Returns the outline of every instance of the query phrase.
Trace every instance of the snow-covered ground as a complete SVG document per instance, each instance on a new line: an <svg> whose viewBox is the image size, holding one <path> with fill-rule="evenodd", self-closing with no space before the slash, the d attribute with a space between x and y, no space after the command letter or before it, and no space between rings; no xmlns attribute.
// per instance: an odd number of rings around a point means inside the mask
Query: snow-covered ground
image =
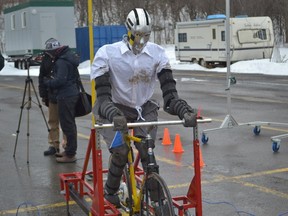
<svg viewBox="0 0 288 216"><path fill-rule="evenodd" d="M273 75L288 75L288 48L279 48L273 53L274 57L273 60L277 55L277 59L284 61L281 63L276 63L269 59L254 60L246 61L242 61L232 64L230 68L230 72L241 73L266 74ZM186 63L181 63L176 60L175 56L174 45L166 45L162 47L164 47L168 56L170 60L171 65L173 69L205 71L210 71L220 72L224 73L227 72L227 68L219 68L209 69L202 67L198 64ZM0 73L0 76L27 76L27 70L21 70L14 68L13 63L6 62L5 66ZM86 74L90 74L90 61L85 61L79 65L79 71L82 75ZM31 76L38 76L39 72L39 67L33 66L29 71Z"/></svg>

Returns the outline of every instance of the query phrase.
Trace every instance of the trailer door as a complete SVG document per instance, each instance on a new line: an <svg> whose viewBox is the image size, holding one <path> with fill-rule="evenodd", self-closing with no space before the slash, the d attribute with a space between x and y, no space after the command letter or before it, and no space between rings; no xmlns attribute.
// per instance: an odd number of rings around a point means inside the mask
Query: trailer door
<svg viewBox="0 0 288 216"><path fill-rule="evenodd" d="M212 25L211 32L212 39L210 44L208 44L208 45L210 49L211 62L212 61L218 61L219 51L219 41L221 38L220 39L220 34L218 29L218 25Z"/></svg>
<svg viewBox="0 0 288 216"><path fill-rule="evenodd" d="M40 30L41 44L43 44L44 45L46 41L50 38L57 38L57 32L56 34L57 25L55 15L54 13L41 13L40 16Z"/></svg>

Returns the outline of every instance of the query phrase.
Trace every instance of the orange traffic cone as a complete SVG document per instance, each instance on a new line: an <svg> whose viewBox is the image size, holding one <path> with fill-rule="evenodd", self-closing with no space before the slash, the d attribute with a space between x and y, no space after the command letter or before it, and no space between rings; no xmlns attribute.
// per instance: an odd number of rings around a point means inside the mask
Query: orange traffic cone
<svg viewBox="0 0 288 216"><path fill-rule="evenodd" d="M168 128L164 128L164 132L162 141L162 145L171 145L172 143L171 144L170 134Z"/></svg>
<svg viewBox="0 0 288 216"><path fill-rule="evenodd" d="M205 164L203 160L201 148L199 146L199 156L200 164L200 168L202 168L206 165ZM194 163L192 165L194 168Z"/></svg>
<svg viewBox="0 0 288 216"><path fill-rule="evenodd" d="M181 140L180 137L180 136L181 135L177 134L176 133L174 143L174 147L173 152L176 153L182 153L184 152L184 148L183 150Z"/></svg>
<svg viewBox="0 0 288 216"><path fill-rule="evenodd" d="M201 110L202 112L201 108L202 110L201 105L198 109L197 116L199 119L201 116Z"/></svg>

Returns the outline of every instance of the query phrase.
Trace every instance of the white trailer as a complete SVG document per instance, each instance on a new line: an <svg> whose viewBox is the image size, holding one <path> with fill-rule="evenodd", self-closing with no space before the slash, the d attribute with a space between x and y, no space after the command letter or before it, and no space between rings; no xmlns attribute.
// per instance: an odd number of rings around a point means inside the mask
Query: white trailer
<svg viewBox="0 0 288 216"><path fill-rule="evenodd" d="M203 66L218 64L226 65L226 53L225 30L225 15L220 16L213 16L206 20L193 21L189 22L180 22L176 23L175 36L175 52L177 60L181 61L198 63ZM268 17L236 17L234 18L230 18L230 59L231 63L243 60L270 58L273 52L274 40L273 28L271 19Z"/></svg>
<svg viewBox="0 0 288 216"><path fill-rule="evenodd" d="M52 37L57 39L64 45L69 45L71 49L76 49L75 27L74 4L74 0L28 0L27 2L11 7L4 9L5 29L5 51L9 61L13 61L16 68L27 69L27 61L28 57L32 57L32 59L37 60L38 55L43 51L45 41ZM29 61L31 66L30 59Z"/></svg>

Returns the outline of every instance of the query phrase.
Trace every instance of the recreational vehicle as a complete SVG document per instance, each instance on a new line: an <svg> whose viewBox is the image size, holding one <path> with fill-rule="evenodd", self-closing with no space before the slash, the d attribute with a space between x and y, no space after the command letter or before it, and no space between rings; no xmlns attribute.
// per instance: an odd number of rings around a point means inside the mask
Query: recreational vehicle
<svg viewBox="0 0 288 216"><path fill-rule="evenodd" d="M175 52L177 60L189 62L198 63L202 66L205 66L217 64L221 64L226 65L227 56L226 54L225 27L225 15L219 16L220 15L208 16L206 20L193 21L189 22L180 22L176 23L175 36ZM236 17L234 18L230 18L230 59L231 63L243 60L270 58L272 54L274 42L273 28L271 19L268 17Z"/></svg>

